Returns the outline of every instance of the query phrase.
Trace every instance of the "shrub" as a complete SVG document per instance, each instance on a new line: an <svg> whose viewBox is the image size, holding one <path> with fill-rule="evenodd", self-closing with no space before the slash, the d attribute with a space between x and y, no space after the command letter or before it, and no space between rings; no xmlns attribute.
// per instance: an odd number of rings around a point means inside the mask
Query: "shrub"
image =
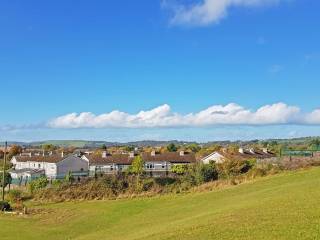
<svg viewBox="0 0 320 240"><path fill-rule="evenodd" d="M211 163L213 164L202 164L196 165L196 172L195 170L196 176L196 181L198 185L203 183L215 180L219 179L218 178L218 173L216 169L215 164Z"/></svg>
<svg viewBox="0 0 320 240"><path fill-rule="evenodd" d="M253 179L257 177L261 177L267 175L267 171L266 169L254 167L255 168L251 168L248 172L247 175L248 177Z"/></svg>
<svg viewBox="0 0 320 240"><path fill-rule="evenodd" d="M216 164L217 170L219 174L220 177L225 178L229 178L240 175L247 172L252 168L254 162L242 160L226 159L223 163Z"/></svg>
<svg viewBox="0 0 320 240"><path fill-rule="evenodd" d="M11 184L12 180L10 173L6 172L5 173L4 185L5 187L10 184ZM3 187L3 172L0 172L0 187Z"/></svg>
<svg viewBox="0 0 320 240"><path fill-rule="evenodd" d="M0 201L0 211L10 211L11 209L11 207L9 203L5 201Z"/></svg>
<svg viewBox="0 0 320 240"><path fill-rule="evenodd" d="M188 166L184 164L176 164L178 165L174 165L171 167L171 171L176 174L178 175L182 175L186 173L188 169Z"/></svg>
<svg viewBox="0 0 320 240"><path fill-rule="evenodd" d="M158 178L155 178L156 185L157 184L161 186L164 186L171 185L177 182L178 181L174 178L166 177L162 177Z"/></svg>
<svg viewBox="0 0 320 240"><path fill-rule="evenodd" d="M128 188L128 181L127 181L125 176L123 175L107 175L103 177L102 181L105 187L112 190L113 193L116 194L120 192L121 192L127 188Z"/></svg>
<svg viewBox="0 0 320 240"><path fill-rule="evenodd" d="M143 191L149 191L153 187L155 183L154 179L151 178L143 180L142 187Z"/></svg>
<svg viewBox="0 0 320 240"><path fill-rule="evenodd" d="M22 191L18 190L11 190L10 192L9 190L8 197L9 201L12 203L17 203L21 201L22 199L22 195L23 195Z"/></svg>
<svg viewBox="0 0 320 240"><path fill-rule="evenodd" d="M44 177L40 177L42 178L39 178L30 182L29 185L29 189L32 194L37 191L46 187L48 183L48 180Z"/></svg>
<svg viewBox="0 0 320 240"><path fill-rule="evenodd" d="M71 183L74 181L74 178L71 171L70 171L66 174L65 179L65 181Z"/></svg>

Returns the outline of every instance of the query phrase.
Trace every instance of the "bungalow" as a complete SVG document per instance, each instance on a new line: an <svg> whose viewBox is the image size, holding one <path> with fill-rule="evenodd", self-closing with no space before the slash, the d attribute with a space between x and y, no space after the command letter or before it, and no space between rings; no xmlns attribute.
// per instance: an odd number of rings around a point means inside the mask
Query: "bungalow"
<svg viewBox="0 0 320 240"><path fill-rule="evenodd" d="M250 159L264 160L269 159L273 159L276 157L274 153L269 152L266 148L261 151L259 150L252 149L246 150L240 147L237 153L229 153L225 148L221 151L215 151L212 153L206 156L201 159L201 162L207 164L211 162L219 163L223 163L226 159L241 159L245 160Z"/></svg>
<svg viewBox="0 0 320 240"><path fill-rule="evenodd" d="M95 174L112 174L118 172L124 171L130 167L135 156L135 154L134 153L126 154L110 154L105 151L100 155L93 154L83 155L82 157L85 161L89 162L89 175L91 176L95 176Z"/></svg>
<svg viewBox="0 0 320 240"><path fill-rule="evenodd" d="M188 164L195 163L196 159L194 154L181 151L182 152L176 153L177 152L169 153L156 153L154 150L150 153L142 153L141 156L144 163L144 170L151 175L156 176L166 174L171 171L171 166L179 164ZM109 154L106 152L104 152L100 155L86 155L82 156L83 159L89 162L89 168L90 176L94 176L96 174L112 174L124 171L128 169L131 165L136 155L137 154L132 153L126 154Z"/></svg>
<svg viewBox="0 0 320 240"><path fill-rule="evenodd" d="M181 165L181 164L185 165L192 164L196 162L195 154L183 151L177 152L158 153L155 151L150 152L152 153L142 153L141 157L145 163L145 171L151 175L159 176L164 174L168 174L171 170L172 166L177 165Z"/></svg>
<svg viewBox="0 0 320 240"><path fill-rule="evenodd" d="M57 154L47 155L49 156L41 155L35 155L29 154L28 156L24 155L14 156L11 160L11 162L15 171L20 170L20 172L27 172L31 170L43 170L45 175L49 179L62 179L70 172L75 176L86 176L88 171L88 161L85 160L74 155L69 155L65 156L62 152L61 155ZM12 177L17 177L18 175L12 172Z"/></svg>

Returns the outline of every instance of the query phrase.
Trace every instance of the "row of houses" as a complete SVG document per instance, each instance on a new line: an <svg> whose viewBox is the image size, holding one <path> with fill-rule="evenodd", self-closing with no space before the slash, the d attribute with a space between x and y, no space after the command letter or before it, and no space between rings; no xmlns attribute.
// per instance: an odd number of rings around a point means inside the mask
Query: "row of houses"
<svg viewBox="0 0 320 240"><path fill-rule="evenodd" d="M45 175L48 179L62 179L71 172L73 176L78 178L90 176L94 176L97 174L111 174L126 171L131 165L134 159L138 154L134 153L120 154L111 154L105 151L100 154L87 154L79 152L66 155L64 153L58 154L48 154L42 153L36 154L26 153L13 157L11 161L13 168L10 172L13 179L20 184L22 180L32 180ZM248 159L252 158L261 159L265 159L274 158L274 155L266 150L259 151L250 149L246 150L240 148L237 153L228 153L226 150L216 151L202 158L197 159L194 153L182 151L178 152L172 152L160 153L153 151L150 153L143 153L139 154L144 162L144 168L145 172L153 176L162 176L171 173L172 166L184 164L186 165L193 164L199 161L206 164L212 162L221 163L227 159Z"/></svg>

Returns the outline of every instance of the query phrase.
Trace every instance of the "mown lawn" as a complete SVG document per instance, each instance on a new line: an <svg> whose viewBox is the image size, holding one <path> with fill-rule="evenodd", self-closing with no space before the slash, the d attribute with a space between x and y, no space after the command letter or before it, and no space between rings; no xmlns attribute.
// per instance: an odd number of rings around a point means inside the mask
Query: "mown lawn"
<svg viewBox="0 0 320 240"><path fill-rule="evenodd" d="M110 240L149 239L250 239L254 240L261 239L320 239L320 168L314 168L309 170L298 171L265 178L249 183L214 192L198 193L143 199L54 204L43 206L49 213L37 215L30 217L17 217L0 215L0 240L12 239L17 240L21 239L25 240L50 239L56 240L65 239L106 239Z"/></svg>

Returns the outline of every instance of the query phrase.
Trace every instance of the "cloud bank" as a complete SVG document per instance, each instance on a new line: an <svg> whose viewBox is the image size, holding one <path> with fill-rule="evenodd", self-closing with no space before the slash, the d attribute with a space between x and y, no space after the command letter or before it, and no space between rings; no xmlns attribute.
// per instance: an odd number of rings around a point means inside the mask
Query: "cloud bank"
<svg viewBox="0 0 320 240"><path fill-rule="evenodd" d="M174 4L170 0L166 0L163 5L167 8L173 11L173 16L170 21L172 25L182 25L201 26L205 26L210 24L217 23L228 15L229 9L233 7L260 7L274 5L286 0L203 0L198 3L192 5Z"/></svg>
<svg viewBox="0 0 320 240"><path fill-rule="evenodd" d="M279 103L263 106L256 110L251 110L234 103L226 105L215 105L196 113L180 114L172 111L169 105L166 104L147 111L141 111L136 114L132 114L116 110L105 114L97 115L90 112L76 113L72 113L55 118L48 122L47 126L50 128L74 129L83 128L160 128L183 127L204 127L220 125L253 125L251 126L290 124L320 125L320 108L308 113L303 113L299 107L293 106L289 106L284 103Z"/></svg>

